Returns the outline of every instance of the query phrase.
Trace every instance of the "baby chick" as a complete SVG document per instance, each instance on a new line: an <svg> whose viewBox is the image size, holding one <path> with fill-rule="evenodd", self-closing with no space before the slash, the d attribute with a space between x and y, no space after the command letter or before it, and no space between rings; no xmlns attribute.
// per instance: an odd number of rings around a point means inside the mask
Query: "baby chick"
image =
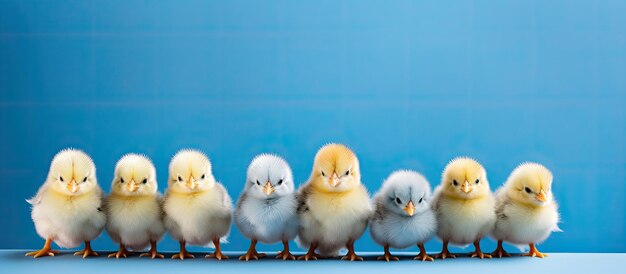
<svg viewBox="0 0 626 274"><path fill-rule="evenodd" d="M407 170L401 170L393 173L385 180L380 190L374 197L375 211L370 223L370 232L374 241L379 244L384 246L384 255L377 259L389 261L399 259L390 254L389 248L405 248L417 244L421 252L414 259L433 261L433 258L427 255L423 243L429 240L435 233L437 229L436 217L430 206L431 192L429 183L422 175L416 172Z"/></svg>
<svg viewBox="0 0 626 274"><path fill-rule="evenodd" d="M278 156L269 154L261 154L253 159L247 170L247 178L244 189L238 201L234 214L235 223L243 234L251 240L251 245L247 253L238 259L242 260L257 259L265 255L256 251L256 242L273 243L282 241L284 249L276 258L296 260L294 256L289 252L289 241L296 236L298 228L298 220L296 212L297 204L295 195L293 178L291 169L286 161Z"/></svg>
<svg viewBox="0 0 626 274"><path fill-rule="evenodd" d="M483 253L480 248L480 239L489 234L493 228L495 220L495 200L490 190L485 169L475 160L463 156L452 160L446 167L443 173L441 184L435 191L433 206L436 213L439 225L437 235L443 242L442 252L435 258L456 258L447 250L448 243L463 245L474 243L475 251L471 253L471 257L491 258L491 255Z"/></svg>
<svg viewBox="0 0 626 274"><path fill-rule="evenodd" d="M74 149L66 149L61 151L53 158L46 181L39 189L35 197L27 201L33 206L31 216L34 222L37 233L46 240L42 250L27 253L26 256L31 256L35 258L43 256L54 256L58 251L51 250L50 246L53 241L62 248L70 248L78 246L82 242L86 243L84 250L74 253L84 257L99 255L91 249L90 241L99 236L106 223L106 217L101 208L102 202L102 192L97 182L95 166L91 158L82 151Z"/></svg>
<svg viewBox="0 0 626 274"><path fill-rule="evenodd" d="M225 240L229 232L231 223L231 200L225 188L215 180L209 159L200 151L186 149L178 152L170 161L168 187L164 200L165 226L173 238L180 242L180 252L172 256L173 259L178 258L182 259L195 257L185 249L186 243L203 246L208 245L212 242L216 252L205 257L221 260L229 258L221 252L220 242Z"/></svg>
<svg viewBox="0 0 626 274"><path fill-rule="evenodd" d="M558 227L559 216L556 203L553 198L551 190L553 178L552 173L545 167L536 163L523 163L513 171L505 183L496 193L496 212L497 218L492 236L498 241L498 246L492 255L500 257L511 256L502 248L502 242L506 241L516 245L529 245L530 251L523 255L542 258L548 255L538 251L534 244L544 241L554 231L561 231Z"/></svg>
<svg viewBox="0 0 626 274"><path fill-rule="evenodd" d="M306 260L319 258L323 256L335 256L344 245L349 251L341 260L364 260L354 252L354 243L363 233L366 228L372 210L367 190L361 183L359 162L355 154L346 146L338 144L328 144L320 149L315 157L313 168L308 182L299 189L298 198L298 212L300 219L300 226L297 240L301 246L309 248L307 254L298 258ZM322 255L314 253L317 248Z"/></svg>
<svg viewBox="0 0 626 274"><path fill-rule="evenodd" d="M163 255L157 252L156 243L163 235L165 230L162 218L161 197L158 191L155 168L150 160L144 156L136 154L127 154L118 161L115 168L114 177L111 187L111 193L106 200L107 223L106 228L108 233L113 241L119 244L119 251L108 256L117 258L129 256L126 246L133 250L145 249L149 244L151 248L149 252L141 254L141 257L146 256L163 258Z"/></svg>

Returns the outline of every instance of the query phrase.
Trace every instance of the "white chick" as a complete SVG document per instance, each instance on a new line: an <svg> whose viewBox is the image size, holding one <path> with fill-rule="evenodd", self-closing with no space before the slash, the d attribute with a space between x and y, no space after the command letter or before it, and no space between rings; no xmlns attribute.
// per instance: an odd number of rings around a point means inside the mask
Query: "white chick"
<svg viewBox="0 0 626 274"><path fill-rule="evenodd" d="M73 255L80 255L84 257L99 255L91 249L90 241L99 236L106 223L106 217L101 208L103 199L101 190L97 183L95 166L91 158L85 153L79 150L70 148L62 150L53 158L46 181L40 188L36 196L27 201L33 206L31 216L34 222L37 233L47 241L41 250L27 253L26 255L35 257L48 256L54 256L58 251L52 250L50 246L53 241L59 246L65 248L71 248L79 246L81 242L85 242L85 248Z"/></svg>
<svg viewBox="0 0 626 274"><path fill-rule="evenodd" d="M466 245L473 243L475 247L475 251L471 253L471 257L486 258L491 258L491 255L483 253L480 248L480 240L492 231L495 221L495 200L490 190L486 172L482 165L473 159L460 157L452 160L445 168L440 186L435 191L433 205L438 221L438 236L443 242L442 252L435 257L444 259L457 257L448 251L448 243L459 245Z"/></svg>
<svg viewBox="0 0 626 274"><path fill-rule="evenodd" d="M257 240L263 243L273 243L282 241L284 247L283 251L278 253L277 258L296 260L294 256L289 252L289 241L296 236L298 228L298 218L296 212L297 205L291 168L285 160L278 156L269 154L261 154L253 159L248 168L246 181L244 189L238 201L234 214L235 223L243 234L252 241L247 253L238 259L242 260L257 259L265 255L256 251Z"/></svg>
<svg viewBox="0 0 626 274"><path fill-rule="evenodd" d="M433 261L433 258L427 255L424 245L435 233L437 229L436 217L430 206L431 194L430 186L425 177L415 171L401 170L393 173L385 180L380 190L374 197L375 210L370 222L370 232L374 241L380 245L384 246L384 255L377 259L382 260L399 260L390 254L389 247L402 249L414 245L419 246L420 252L414 259Z"/></svg>
<svg viewBox="0 0 626 274"><path fill-rule="evenodd" d="M147 157L136 154L127 154L117 162L111 187L111 192L106 201L107 224L106 229L112 240L119 244L119 251L108 256L117 258L129 256L127 247L133 250L142 250L151 245L150 251L139 256L146 256L163 258L163 255L158 253L156 244L162 237L164 233L163 215L161 199L158 189L155 167Z"/></svg>
<svg viewBox="0 0 626 274"><path fill-rule="evenodd" d="M308 182L299 189L298 196L298 212L300 219L300 226L297 241L304 248L308 247L308 251L305 255L298 258L303 260L316 259L322 257L335 256L342 247L348 248L347 254L341 260L364 260L354 252L354 242L361 237L367 226L372 209L367 190L362 184L358 159L354 153L344 145L336 144L328 144L320 149L315 157L313 168ZM315 253L317 248L321 255Z"/></svg>
<svg viewBox="0 0 626 274"><path fill-rule="evenodd" d="M164 199L165 226L173 238L180 242L180 252L172 256L173 259L178 258L182 260L186 258L193 258L194 256L186 251L185 245L189 244L202 246L213 245L215 252L206 256L208 258L225 259L229 258L221 252L220 242L225 241L229 233L231 222L231 199L224 187L216 181L212 173L212 168L209 159L200 151L186 149L178 152L170 161L168 188Z"/></svg>
<svg viewBox="0 0 626 274"><path fill-rule="evenodd" d="M534 244L542 242L554 231L560 231L558 224L559 219L558 208L552 194L552 187L553 175L545 166L535 163L523 163L512 172L505 183L496 193L496 211L497 219L492 235L498 242L498 246L492 255L500 257L510 256L502 247L503 240L515 245L529 245L530 251L523 255L542 258L548 255L538 251Z"/></svg>

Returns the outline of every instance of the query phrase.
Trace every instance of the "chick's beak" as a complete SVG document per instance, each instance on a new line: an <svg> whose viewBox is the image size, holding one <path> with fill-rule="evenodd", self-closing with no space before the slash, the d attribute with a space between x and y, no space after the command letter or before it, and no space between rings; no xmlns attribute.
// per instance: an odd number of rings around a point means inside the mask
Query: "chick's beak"
<svg viewBox="0 0 626 274"><path fill-rule="evenodd" d="M198 186L198 184L193 176L192 176L187 182L186 186L190 189L193 190Z"/></svg>
<svg viewBox="0 0 626 274"><path fill-rule="evenodd" d="M403 210L410 216L413 216L415 212L416 207L414 205L412 201L408 201L410 202L405 206Z"/></svg>
<svg viewBox="0 0 626 274"><path fill-rule="evenodd" d="M126 189L130 192L135 192L138 188L138 186L134 180L135 179L131 179L131 181L126 185Z"/></svg>
<svg viewBox="0 0 626 274"><path fill-rule="evenodd" d="M79 187L75 180L76 179L72 179L66 186L68 190L72 193L76 193L79 189Z"/></svg>
<svg viewBox="0 0 626 274"><path fill-rule="evenodd" d="M547 200L546 194L542 188L540 192L536 194L536 198L537 200L542 202L546 202Z"/></svg>
<svg viewBox="0 0 626 274"><path fill-rule="evenodd" d="M461 189L464 193L468 193L472 191L472 189L470 185L466 180L461 187Z"/></svg>
<svg viewBox="0 0 626 274"><path fill-rule="evenodd" d="M339 179L336 173L333 173L330 179L330 183L332 187L335 187L339 185L340 183Z"/></svg>
<svg viewBox="0 0 626 274"><path fill-rule="evenodd" d="M275 188L271 185L269 181L264 185L263 191L265 194L269 196L271 194L275 191Z"/></svg>

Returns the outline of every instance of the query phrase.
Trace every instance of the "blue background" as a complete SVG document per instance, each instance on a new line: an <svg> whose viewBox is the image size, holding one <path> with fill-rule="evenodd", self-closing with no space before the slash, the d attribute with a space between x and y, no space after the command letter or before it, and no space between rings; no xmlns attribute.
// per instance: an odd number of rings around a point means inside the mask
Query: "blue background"
<svg viewBox="0 0 626 274"><path fill-rule="evenodd" d="M115 161L127 152L140 152L153 158L164 191L169 159L180 148L202 148L213 161L215 174L236 200L244 181L247 164L257 153L274 152L284 156L291 164L298 183L307 179L315 152L322 145L331 141L349 144L360 157L364 182L373 194L388 173L404 167L423 172L433 185L439 182L441 170L450 159L461 154L477 158L487 168L492 189L500 185L515 166L524 161L539 161L555 173L555 195L560 205L563 233L555 234L539 248L549 252L625 252L626 89L626 1L172 1L0 1L0 6L0 197L0 248L38 248L42 243L34 229L25 199L32 196L45 178L51 157L60 149L70 146L86 150L95 160L101 185L108 192ZM234 228L226 250L245 250L249 242ZM358 250L380 251L367 235L357 242ZM114 249L105 235L94 242L95 249ZM160 246L165 250L177 250L177 244L167 237ZM435 239L426 248L436 252L441 246ZM494 247L492 240L484 240L486 250ZM279 249L275 244L260 249Z"/></svg>

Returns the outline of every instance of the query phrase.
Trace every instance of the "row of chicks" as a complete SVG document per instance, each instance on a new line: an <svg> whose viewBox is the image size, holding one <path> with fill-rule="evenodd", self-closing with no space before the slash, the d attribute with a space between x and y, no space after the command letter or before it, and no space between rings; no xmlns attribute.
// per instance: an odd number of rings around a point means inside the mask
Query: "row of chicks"
<svg viewBox="0 0 626 274"><path fill-rule="evenodd" d="M536 243L544 241L552 231L558 230L558 211L551 192L552 174L544 166L534 163L524 163L515 169L501 188L494 195L490 190L485 169L475 160L463 157L454 159L445 167L440 184L433 193L426 178L415 171L396 171L389 176L371 202L368 192L361 182L359 162L355 154L343 144L327 144L316 153L310 179L296 191L291 170L287 162L276 155L262 154L253 159L248 168L245 186L233 212L231 200L223 185L214 178L210 161L203 153L193 150L182 150L173 157L169 166L168 188L163 198L158 192L155 167L147 157L136 154L125 155L117 162L110 193L105 198L97 182L94 162L84 152L73 149L63 150L53 158L47 179L34 198L29 200L37 233L46 240L43 249L25 254L33 257L52 256L58 252L50 248L53 241L60 247L71 248L85 242L85 249L74 254L86 257L98 254L89 245L105 228L112 240L119 244L119 251L108 255L116 258L127 257L134 251L150 248L143 256L164 258L157 250L157 243L166 231L180 243L180 251L171 258L185 259L195 257L186 250L186 245L210 246L216 250L206 257L220 259L229 258L221 252L220 245L229 234L232 218L240 231L252 241L249 250L238 259L244 260L257 259L266 255L256 251L256 243L283 243L284 249L276 257L284 260L297 258L289 250L289 241L293 239L308 252L297 259L307 260L337 256L341 249L346 248L345 260L364 260L354 252L354 242L360 238L369 224L373 240L385 248L380 260L399 260L389 252L389 248L406 248L417 245L421 251L414 259L434 261L426 252L423 243L436 235L443 241L443 249L435 258L455 258L448 250L448 244L476 246L472 257L485 258L510 256L502 247L503 240L515 245L530 245L528 256L545 257L535 248ZM490 235L498 241L498 248L491 254L482 253L479 240Z"/></svg>

